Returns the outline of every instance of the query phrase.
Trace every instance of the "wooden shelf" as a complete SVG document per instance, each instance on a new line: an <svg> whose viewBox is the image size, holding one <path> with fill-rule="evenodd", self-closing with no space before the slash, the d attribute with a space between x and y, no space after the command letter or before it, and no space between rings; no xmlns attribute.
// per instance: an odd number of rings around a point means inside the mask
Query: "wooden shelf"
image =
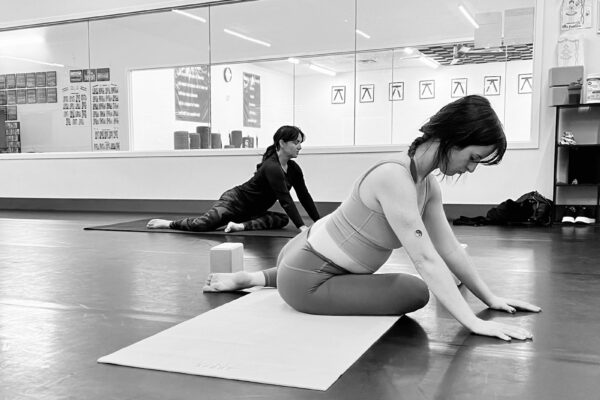
<svg viewBox="0 0 600 400"><path fill-rule="evenodd" d="M561 108L573 108L592 107L599 107L600 105L600 103L585 103L583 104L569 104L557 105L553 105L550 107Z"/></svg>
<svg viewBox="0 0 600 400"><path fill-rule="evenodd" d="M555 186L566 187L596 187L600 186L600 183L583 183L573 184L557 182L556 184L555 182Z"/></svg>
<svg viewBox="0 0 600 400"><path fill-rule="evenodd" d="M561 148L600 148L600 144L562 144L558 143L557 146Z"/></svg>

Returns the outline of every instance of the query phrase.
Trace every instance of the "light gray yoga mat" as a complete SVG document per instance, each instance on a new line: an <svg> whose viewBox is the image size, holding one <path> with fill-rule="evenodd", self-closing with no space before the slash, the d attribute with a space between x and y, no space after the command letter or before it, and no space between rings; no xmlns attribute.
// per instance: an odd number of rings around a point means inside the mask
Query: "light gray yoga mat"
<svg viewBox="0 0 600 400"><path fill-rule="evenodd" d="M327 390L345 371L400 318L395 316L376 317L368 316L315 316L295 311L282 300L276 289L263 289L240 298L99 359L98 362L150 369L317 390Z"/></svg>

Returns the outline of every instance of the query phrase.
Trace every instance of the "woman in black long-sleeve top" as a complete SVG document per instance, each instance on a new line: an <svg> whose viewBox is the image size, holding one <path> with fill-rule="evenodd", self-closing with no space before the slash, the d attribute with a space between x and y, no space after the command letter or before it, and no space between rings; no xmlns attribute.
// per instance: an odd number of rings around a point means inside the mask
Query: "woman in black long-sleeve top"
<svg viewBox="0 0 600 400"><path fill-rule="evenodd" d="M290 219L301 230L307 229L290 194L290 188L294 189L301 203L313 221L317 221L320 217L306 186L301 169L292 159L297 157L305 137L304 133L298 128L293 126L281 126L273 136L273 144L267 148L262 160L252 178L243 184L227 190L207 212L196 218L189 218L172 221L160 219L149 220L147 228L166 228L193 231L210 231L226 225L225 232L245 230L276 229L286 226ZM287 214L268 211L277 200Z"/></svg>

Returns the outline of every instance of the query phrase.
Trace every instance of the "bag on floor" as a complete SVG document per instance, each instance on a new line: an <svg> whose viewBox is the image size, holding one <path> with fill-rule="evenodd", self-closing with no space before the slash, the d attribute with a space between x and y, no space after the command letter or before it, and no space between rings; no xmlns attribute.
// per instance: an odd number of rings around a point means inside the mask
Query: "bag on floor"
<svg viewBox="0 0 600 400"><path fill-rule="evenodd" d="M552 224L552 210L553 202L536 191L532 191L523 195L516 200L509 199L503 202L499 205L489 210L486 216L490 224L497 225L525 225L546 226Z"/></svg>

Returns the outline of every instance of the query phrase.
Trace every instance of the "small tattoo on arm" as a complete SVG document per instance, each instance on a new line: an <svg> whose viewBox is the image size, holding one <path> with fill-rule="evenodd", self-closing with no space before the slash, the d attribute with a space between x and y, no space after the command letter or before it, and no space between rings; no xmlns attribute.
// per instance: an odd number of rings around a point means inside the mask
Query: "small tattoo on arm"
<svg viewBox="0 0 600 400"><path fill-rule="evenodd" d="M415 236L418 237L422 237L422 231L418 229L415 232Z"/></svg>

